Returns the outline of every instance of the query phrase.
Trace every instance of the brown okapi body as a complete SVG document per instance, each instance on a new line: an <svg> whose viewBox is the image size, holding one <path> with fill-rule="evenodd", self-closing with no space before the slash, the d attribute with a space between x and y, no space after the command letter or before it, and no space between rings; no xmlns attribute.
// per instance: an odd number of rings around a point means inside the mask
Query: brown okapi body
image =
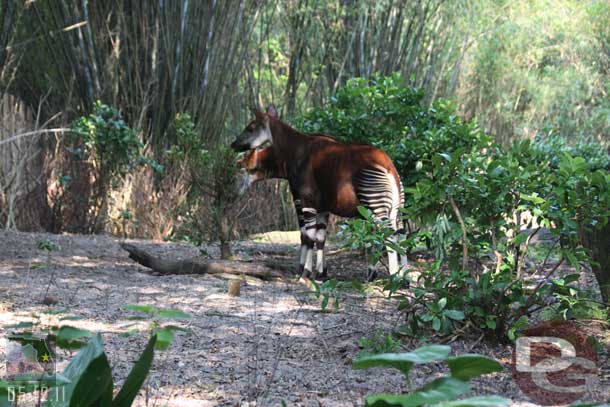
<svg viewBox="0 0 610 407"><path fill-rule="evenodd" d="M400 210L404 203L402 185L392 161L385 152L372 146L339 142L327 136L302 134L278 119L274 108L270 108L266 113L254 110L255 118L232 144L234 150L242 151L254 149L268 143L270 147L259 151L259 168L264 168L268 165L287 177L294 197L301 202L303 218L302 235L308 236L307 249L301 259L304 277L313 271L313 242L319 243L316 268L319 273L324 270L323 245L326 235L325 227L328 212L344 217L359 217L357 206L362 205L370 210L375 218L388 221L398 235L404 233ZM388 249L390 274L399 272L398 256L393 250Z"/></svg>

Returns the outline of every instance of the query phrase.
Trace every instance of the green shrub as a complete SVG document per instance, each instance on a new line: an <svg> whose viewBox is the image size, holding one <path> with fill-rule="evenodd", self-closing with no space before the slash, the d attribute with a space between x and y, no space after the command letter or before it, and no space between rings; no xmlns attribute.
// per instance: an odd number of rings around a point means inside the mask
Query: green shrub
<svg viewBox="0 0 610 407"><path fill-rule="evenodd" d="M140 153L142 146L137 132L126 123L117 109L97 101L93 107L93 113L78 119L72 124L69 140L70 144L66 149L75 164L68 166L69 174L62 174L58 182L66 192L55 203L55 212L69 211L68 207L73 207L72 212L64 213L62 217L70 224L62 226L85 233L100 232L105 224L109 193L134 166L143 162Z"/></svg>
<svg viewBox="0 0 610 407"><path fill-rule="evenodd" d="M392 246L388 239L392 232L385 225L373 222L361 209L362 219L348 221L343 230L346 247L372 250L371 260L379 259L383 248L389 246L408 255L413 248L422 243L434 251L436 263L422 273L411 291L415 295L402 303L405 311L411 311L407 330L413 332L425 326L447 334L457 326L467 323L501 337L512 336L525 319L533 313L548 306L567 319L592 306L589 294L577 288L574 275L559 279L555 275L563 261L579 270L581 264L590 260L581 243L583 230L597 230L607 224L610 216L610 176L607 170L608 154L593 144L570 145L556 140L549 143L524 141L516 142L506 149L494 144L472 123L463 123L446 103L440 101L432 110L421 107L418 92L403 85L399 76L372 80L352 80L327 107L313 111L303 119L301 126L309 131L324 131L346 140L367 141L388 151L397 164L406 188L404 217L419 228L404 243ZM525 267L532 237L543 227L547 228L557 237L558 245L552 250L560 255L559 263L549 265L546 258ZM604 299L610 283L610 270L596 271ZM402 295L405 282L392 279L385 287ZM534 272L545 274L545 278L532 284L527 278ZM537 221L521 222L525 214L532 214ZM569 152L587 154L583 157L573 157Z"/></svg>
<svg viewBox="0 0 610 407"><path fill-rule="evenodd" d="M235 154L227 145L221 143L212 145L208 145L197 131L190 116L186 114L178 114L175 119L174 126L177 143L167 153L169 164L184 175L184 180L188 186L188 193L186 201L181 209L182 225L176 234L178 238L190 241L197 245L207 241L220 241L221 258L231 258L230 243L235 225L240 220L239 215L243 206L243 201L239 200L234 180L234 174L239 170Z"/></svg>
<svg viewBox="0 0 610 407"><path fill-rule="evenodd" d="M386 77L378 76L370 80L359 78L349 80L345 86L339 89L327 106L313 109L297 121L297 127L307 132L315 133L322 132L345 141L371 144L387 152L396 166L405 186L413 185L430 170L431 160L440 153L450 153L462 149L482 148L490 144L491 139L478 129L474 122L463 122L456 112L456 108L448 100L438 100L429 108L423 105L423 92L407 85L405 79L398 74Z"/></svg>

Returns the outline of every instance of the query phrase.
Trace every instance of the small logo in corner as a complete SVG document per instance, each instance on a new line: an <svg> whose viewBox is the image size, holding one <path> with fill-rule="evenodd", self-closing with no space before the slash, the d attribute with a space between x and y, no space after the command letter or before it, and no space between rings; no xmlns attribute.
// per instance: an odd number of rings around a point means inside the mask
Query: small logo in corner
<svg viewBox="0 0 610 407"><path fill-rule="evenodd" d="M523 393L540 405L563 405L572 403L582 397L587 391L598 380L597 352L589 336L584 333L575 323L567 321L552 321L527 329L516 341L512 357L512 374L517 384Z"/></svg>

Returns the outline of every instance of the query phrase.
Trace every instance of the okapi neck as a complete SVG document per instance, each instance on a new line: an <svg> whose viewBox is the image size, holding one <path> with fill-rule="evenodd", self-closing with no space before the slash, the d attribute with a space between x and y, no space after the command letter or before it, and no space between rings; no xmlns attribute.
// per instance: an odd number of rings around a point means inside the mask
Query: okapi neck
<svg viewBox="0 0 610 407"><path fill-rule="evenodd" d="M274 150L278 156L285 161L290 161L296 159L304 150L310 140L308 140L309 136L299 132L288 125L279 120L271 119L269 125L272 134Z"/></svg>

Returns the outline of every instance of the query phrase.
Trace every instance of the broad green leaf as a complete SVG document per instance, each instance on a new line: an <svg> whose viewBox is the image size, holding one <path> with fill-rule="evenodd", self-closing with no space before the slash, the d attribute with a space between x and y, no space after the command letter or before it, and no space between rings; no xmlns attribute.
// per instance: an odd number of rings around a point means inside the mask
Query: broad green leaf
<svg viewBox="0 0 610 407"><path fill-rule="evenodd" d="M173 325L167 325L163 328L166 329L174 331L179 331L184 332L190 334L193 332L191 329L185 328L179 326Z"/></svg>
<svg viewBox="0 0 610 407"><path fill-rule="evenodd" d="M69 341L88 337L92 336L92 332L86 330L73 327L69 326L62 326L59 330L57 334L57 339L60 340Z"/></svg>
<svg viewBox="0 0 610 407"><path fill-rule="evenodd" d="M16 324L7 325L3 326L3 328L9 330L13 329L17 329L32 328L34 325L34 323L30 321L24 321Z"/></svg>
<svg viewBox="0 0 610 407"><path fill-rule="evenodd" d="M150 317L140 316L130 316L125 319L130 320L138 321L145 320L146 320Z"/></svg>
<svg viewBox="0 0 610 407"><path fill-rule="evenodd" d="M373 219L369 210L363 206L360 205L356 207L360 215L365 219Z"/></svg>
<svg viewBox="0 0 610 407"><path fill-rule="evenodd" d="M519 245L525 242L527 239L529 235L528 233L524 232L519 234L513 238L512 243L514 245Z"/></svg>
<svg viewBox="0 0 610 407"><path fill-rule="evenodd" d="M325 295L322 300L321 304L321 308L322 310L326 310L327 307L329 302L330 297L327 295Z"/></svg>
<svg viewBox="0 0 610 407"><path fill-rule="evenodd" d="M113 384L111 369L105 353L102 353L100 356L91 361L79 379L70 398L70 407L109 406L112 400Z"/></svg>
<svg viewBox="0 0 610 407"><path fill-rule="evenodd" d="M140 330L136 328L133 328L127 331L123 332L122 331L119 335L119 336L124 337L129 337L140 332Z"/></svg>
<svg viewBox="0 0 610 407"><path fill-rule="evenodd" d="M465 318L465 316L463 312L458 310L444 310L443 313L446 316L451 319L456 320L464 320Z"/></svg>
<svg viewBox="0 0 610 407"><path fill-rule="evenodd" d="M160 318L169 319L191 319L192 317L191 315L182 311L173 309L160 309L158 313L158 314Z"/></svg>
<svg viewBox="0 0 610 407"><path fill-rule="evenodd" d="M79 349L83 347L86 343L80 340L89 337L93 334L89 331L69 326L62 326L57 333L56 342L57 340L57 346L64 349Z"/></svg>
<svg viewBox="0 0 610 407"><path fill-rule="evenodd" d="M446 153L438 153L439 155L440 156L446 160L447 162L451 162L452 160L452 159L451 155L450 155Z"/></svg>
<svg viewBox="0 0 610 407"><path fill-rule="evenodd" d="M460 400L452 401L445 402L433 405L432 407L488 407L505 406L509 404L509 400L502 397L496 396L477 396Z"/></svg>
<svg viewBox="0 0 610 407"><path fill-rule="evenodd" d="M437 403L447 400L451 400L470 391L470 386L465 382L452 378L444 377L435 380L416 391L407 395L399 396L382 394L370 396L366 398L366 405L371 407L384 406L391 406L412 407Z"/></svg>
<svg viewBox="0 0 610 407"><path fill-rule="evenodd" d="M157 338L155 347L159 350L166 350L172 342L174 338L173 330L165 328L156 331L155 333Z"/></svg>
<svg viewBox="0 0 610 407"><path fill-rule="evenodd" d="M158 337L154 334L150 339L145 349L138 360L132 368L121 389L112 402L113 407L130 407L137 395L149 372L154 356L154 348Z"/></svg>
<svg viewBox="0 0 610 407"><path fill-rule="evenodd" d="M70 401L78 385L79 386L78 393L88 390L94 391L97 395L98 399L106 397L112 392L112 380L106 356L103 349L102 337L99 333L92 337L89 341L70 362L61 375L71 382L65 385L63 390L57 393L50 391L49 398L45 406L50 407L66 407L71 406ZM97 388L90 388L91 383L96 382ZM82 384L78 384L82 378L84 380ZM90 369L93 364L96 370Z"/></svg>
<svg viewBox="0 0 610 407"><path fill-rule="evenodd" d="M437 317L435 316L433 319L432 326L435 331L436 331L440 330L441 326L441 320Z"/></svg>
<svg viewBox="0 0 610 407"><path fill-rule="evenodd" d="M464 381L468 381L475 377L490 373L502 371L503 369L502 365L496 361L492 359L479 355L471 354L473 355L464 355L447 358L446 362L450 368L452 377Z"/></svg>
<svg viewBox="0 0 610 407"><path fill-rule="evenodd" d="M385 353L361 357L354 361L353 366L356 369L364 369L376 367L387 367L399 369L406 377L414 363L427 363L438 360L444 360L449 354L451 347L442 345L431 345L418 348L412 352L400 353Z"/></svg>
<svg viewBox="0 0 610 407"><path fill-rule="evenodd" d="M540 197L535 194L522 194L520 195L521 199L531 202L538 205L539 204L541 204L545 202L545 199Z"/></svg>
<svg viewBox="0 0 610 407"><path fill-rule="evenodd" d="M443 297L438 302L438 304L439 310L443 310L445 307L447 303L447 298Z"/></svg>
<svg viewBox="0 0 610 407"><path fill-rule="evenodd" d="M575 255L571 252L567 250L563 252L563 254L565 258L568 262L570 266L574 267L578 270L580 270L580 265Z"/></svg>

